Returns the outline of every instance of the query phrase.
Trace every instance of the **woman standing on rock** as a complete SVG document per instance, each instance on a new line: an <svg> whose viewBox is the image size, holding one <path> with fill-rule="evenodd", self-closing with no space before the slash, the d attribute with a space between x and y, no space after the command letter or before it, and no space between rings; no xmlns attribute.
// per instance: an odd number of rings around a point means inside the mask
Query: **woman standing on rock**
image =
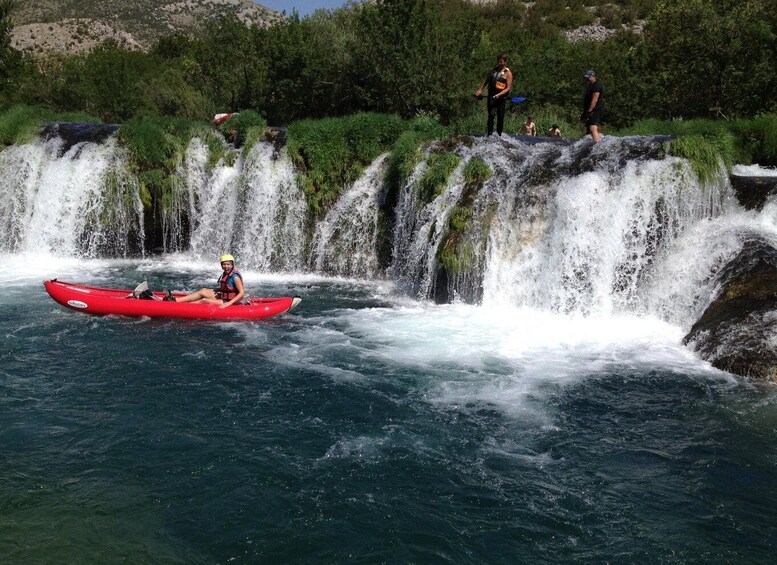
<svg viewBox="0 0 777 565"><path fill-rule="evenodd" d="M502 53L497 57L497 65L487 73L481 85L475 92L475 97L480 98L484 89L488 88L487 110L488 108L487 133L489 137L494 131L494 120L496 117L496 126L497 134L501 136L503 130L507 99L509 96L512 85L513 76L509 68L507 68L507 54Z"/></svg>

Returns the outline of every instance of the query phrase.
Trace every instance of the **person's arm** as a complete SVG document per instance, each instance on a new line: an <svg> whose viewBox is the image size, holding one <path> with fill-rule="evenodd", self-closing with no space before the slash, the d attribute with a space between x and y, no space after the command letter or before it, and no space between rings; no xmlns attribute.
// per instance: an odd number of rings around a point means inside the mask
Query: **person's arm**
<svg viewBox="0 0 777 565"><path fill-rule="evenodd" d="M235 276L234 281L235 289L238 291L235 297L234 297L229 301L222 304L219 308L225 308L237 303L242 300L245 295L245 291L243 283L241 276Z"/></svg>
<svg viewBox="0 0 777 565"><path fill-rule="evenodd" d="M485 75L484 79L481 84L481 85L475 92L475 96L478 97L482 94L482 92L486 87L488 83L490 74L490 72Z"/></svg>
<svg viewBox="0 0 777 565"><path fill-rule="evenodd" d="M592 113L598 102L600 96L600 92L597 90L592 93L592 96L589 108L587 110L588 114Z"/></svg>

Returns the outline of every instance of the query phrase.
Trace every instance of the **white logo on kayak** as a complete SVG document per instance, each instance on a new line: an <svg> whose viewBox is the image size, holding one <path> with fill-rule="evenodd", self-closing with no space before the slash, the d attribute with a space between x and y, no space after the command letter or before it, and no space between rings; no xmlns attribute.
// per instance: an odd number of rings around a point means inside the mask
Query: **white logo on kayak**
<svg viewBox="0 0 777 565"><path fill-rule="evenodd" d="M70 300L66 303L71 307L76 308L83 309L88 307L88 305L84 302L77 300Z"/></svg>

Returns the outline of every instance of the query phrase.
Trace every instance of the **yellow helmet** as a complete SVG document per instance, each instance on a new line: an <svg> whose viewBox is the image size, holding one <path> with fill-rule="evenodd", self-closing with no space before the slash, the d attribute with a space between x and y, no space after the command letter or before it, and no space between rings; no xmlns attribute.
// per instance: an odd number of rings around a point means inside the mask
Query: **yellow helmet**
<svg viewBox="0 0 777 565"><path fill-rule="evenodd" d="M234 263L235 259L234 259L233 255L229 254L225 254L220 257L220 262L230 261Z"/></svg>

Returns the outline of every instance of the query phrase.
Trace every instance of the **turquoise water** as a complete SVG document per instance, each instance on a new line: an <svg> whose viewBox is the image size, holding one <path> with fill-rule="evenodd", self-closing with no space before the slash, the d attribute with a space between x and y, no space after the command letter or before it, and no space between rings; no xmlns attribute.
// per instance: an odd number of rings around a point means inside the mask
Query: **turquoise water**
<svg viewBox="0 0 777 565"><path fill-rule="evenodd" d="M0 302L0 553L8 563L120 562L189 563L770 563L777 548L777 391L770 385L755 385L714 370L680 345L683 330L648 318L571 319L540 312L429 305L397 296L389 285L334 279L245 273L252 294L303 296L299 311L262 323L202 323L91 317L61 308L47 297L41 283L48 277L129 288L146 278L153 288L194 289L216 277L212 267L175 259L151 261L53 261L33 267L24 257L0 258Z"/></svg>

